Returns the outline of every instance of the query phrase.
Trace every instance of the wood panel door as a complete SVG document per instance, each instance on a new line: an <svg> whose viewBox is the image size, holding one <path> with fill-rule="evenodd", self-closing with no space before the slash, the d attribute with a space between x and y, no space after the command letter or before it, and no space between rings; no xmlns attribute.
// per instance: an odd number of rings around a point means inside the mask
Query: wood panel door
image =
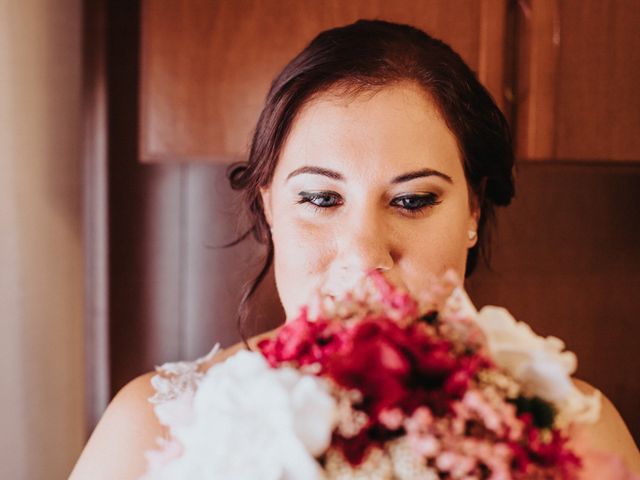
<svg viewBox="0 0 640 480"><path fill-rule="evenodd" d="M393 2L381 0L174 0L170 2L144 0L142 4L140 150L141 161L187 161L202 160L226 163L244 156L271 81L281 68L321 30L349 23L361 18L377 18L415 25L448 42L478 74L500 104L504 105L504 53L507 0L402 0Z"/></svg>
<svg viewBox="0 0 640 480"><path fill-rule="evenodd" d="M522 0L518 2L517 36L519 45L516 78L516 135L517 157L525 159L640 161L640 35L640 8L637 2L622 0Z"/></svg>

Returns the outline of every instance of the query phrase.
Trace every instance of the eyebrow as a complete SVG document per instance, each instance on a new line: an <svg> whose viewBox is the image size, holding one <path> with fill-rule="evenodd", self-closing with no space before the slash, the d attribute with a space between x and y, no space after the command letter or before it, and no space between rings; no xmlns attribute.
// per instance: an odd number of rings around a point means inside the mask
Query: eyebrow
<svg viewBox="0 0 640 480"><path fill-rule="evenodd" d="M344 181L344 176L338 172L331 170L319 167L311 166L303 166L293 171L288 175L286 179L287 181L291 178L297 175L304 174L315 174L325 176L335 180Z"/></svg>
<svg viewBox="0 0 640 480"><path fill-rule="evenodd" d="M439 177L443 179L449 183L453 184L453 181L451 177L443 173L432 169L426 168L417 171L409 172L405 174L400 175L392 179L391 183L394 184L400 183L412 180L418 178L433 176Z"/></svg>
<svg viewBox="0 0 640 480"><path fill-rule="evenodd" d="M406 182L414 179L432 176L436 176L443 179L449 183L453 184L453 181L451 177L439 171L428 168L405 173L396 177L391 180L391 184L396 184ZM293 171L287 176L286 181L297 175L304 174L313 174L325 176L332 179L340 181L344 181L344 176L340 173L329 169L313 166L303 166Z"/></svg>

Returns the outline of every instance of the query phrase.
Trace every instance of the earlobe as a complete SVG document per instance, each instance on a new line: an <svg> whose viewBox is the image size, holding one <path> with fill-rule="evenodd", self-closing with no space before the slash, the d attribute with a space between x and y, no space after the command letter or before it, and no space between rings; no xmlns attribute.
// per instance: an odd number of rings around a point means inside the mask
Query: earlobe
<svg viewBox="0 0 640 480"><path fill-rule="evenodd" d="M477 244L478 238L478 228L479 222L480 212L479 208L475 208L472 214L471 220L468 231L468 237L469 243L468 248L472 248Z"/></svg>
<svg viewBox="0 0 640 480"><path fill-rule="evenodd" d="M468 238L470 243L467 248L471 248L474 247L477 242L477 232L475 229L471 229L469 230L468 231Z"/></svg>
<svg viewBox="0 0 640 480"><path fill-rule="evenodd" d="M478 235L479 223L482 211L482 204L483 206L487 179L485 176L481 181L479 191L475 194L472 193L471 214L471 223L469 229L469 238L470 244L468 248L472 248L476 246L478 242Z"/></svg>

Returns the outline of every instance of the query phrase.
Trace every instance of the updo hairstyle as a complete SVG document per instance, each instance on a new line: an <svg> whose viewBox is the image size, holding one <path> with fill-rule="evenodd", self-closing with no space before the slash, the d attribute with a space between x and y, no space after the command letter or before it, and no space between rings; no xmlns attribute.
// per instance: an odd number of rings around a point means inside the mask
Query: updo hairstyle
<svg viewBox="0 0 640 480"><path fill-rule="evenodd" d="M322 32L281 71L272 84L254 132L248 160L231 166L228 175L232 189L241 191L243 200L248 209L251 228L231 245L238 243L251 234L267 249L263 265L257 276L245 286L239 310L238 321L241 333L248 311L248 302L273 263L274 248L263 207L259 189L269 187L281 151L297 115L305 104L315 96L330 90L346 96L377 89L402 81L412 81L420 85L431 97L448 127L456 137L471 198L480 208L477 244L468 251L465 276L469 276L475 269L480 257L489 262L489 226L493 223L495 206L507 206L515 193L513 170L514 159L510 129L502 113L474 73L448 45L411 26L376 20L361 20L352 24Z"/></svg>

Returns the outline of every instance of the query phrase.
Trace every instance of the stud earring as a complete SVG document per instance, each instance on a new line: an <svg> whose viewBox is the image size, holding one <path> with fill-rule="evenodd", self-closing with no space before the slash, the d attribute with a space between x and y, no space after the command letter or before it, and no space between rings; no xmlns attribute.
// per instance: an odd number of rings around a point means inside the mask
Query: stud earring
<svg viewBox="0 0 640 480"><path fill-rule="evenodd" d="M477 231L473 230L469 230L468 232L468 236L469 240L473 240L475 239L477 235Z"/></svg>

